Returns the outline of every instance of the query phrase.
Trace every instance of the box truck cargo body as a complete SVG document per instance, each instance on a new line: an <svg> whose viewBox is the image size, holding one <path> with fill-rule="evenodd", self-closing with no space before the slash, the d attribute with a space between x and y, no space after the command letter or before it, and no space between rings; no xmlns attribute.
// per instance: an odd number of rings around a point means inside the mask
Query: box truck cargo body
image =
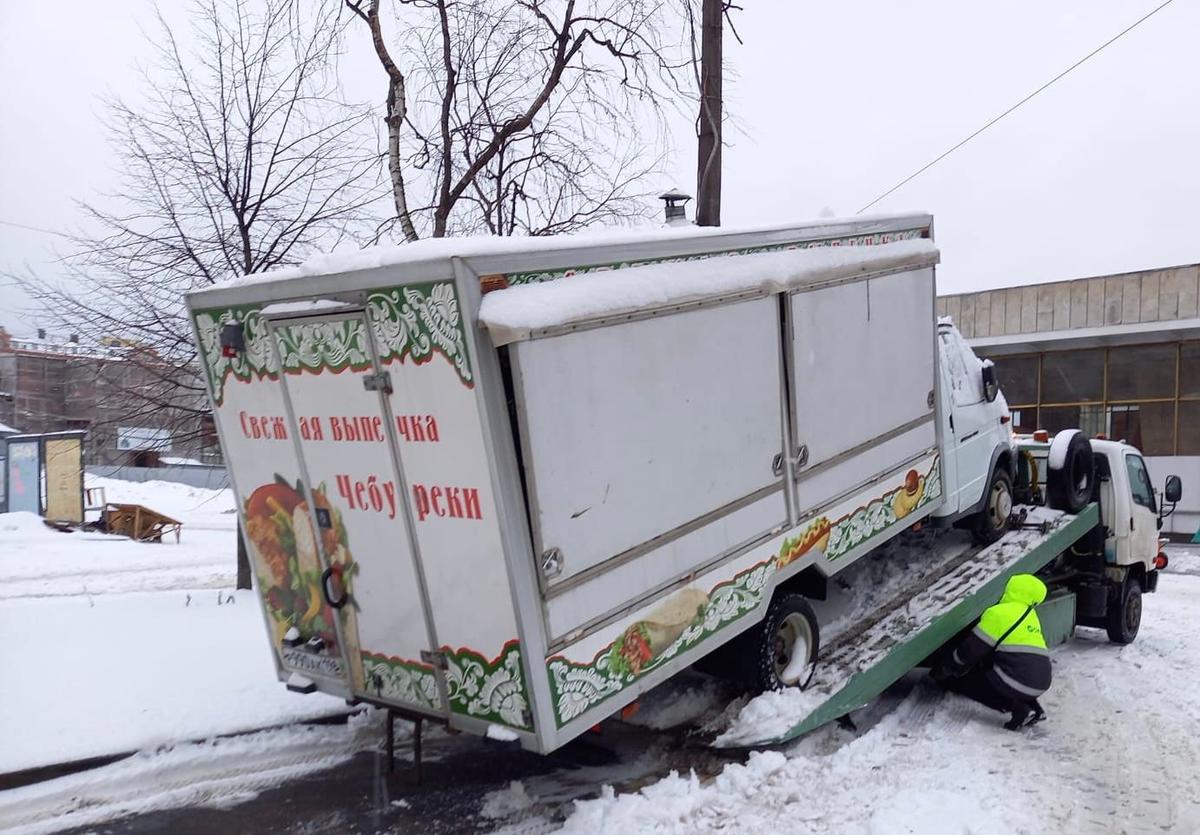
<svg viewBox="0 0 1200 835"><path fill-rule="evenodd" d="M737 232L686 230L593 238L442 240L318 259L297 269L252 276L189 295L188 301L221 441L236 493L278 674L290 685L400 709L481 734L499 728L533 750L553 750L671 675L761 622L777 588L811 589L883 541L934 513L950 521L986 510L993 473L1010 468L1004 400L986 392L978 361L934 315L934 249L929 215L910 215Z"/></svg>

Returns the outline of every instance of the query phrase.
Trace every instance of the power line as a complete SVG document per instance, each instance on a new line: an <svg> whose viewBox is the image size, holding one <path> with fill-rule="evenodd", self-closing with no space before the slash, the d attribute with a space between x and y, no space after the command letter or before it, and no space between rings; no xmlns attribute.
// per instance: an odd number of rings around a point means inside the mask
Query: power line
<svg viewBox="0 0 1200 835"><path fill-rule="evenodd" d="M4 225L21 229L63 237L70 238L70 236L62 232L1 219L0 220L0 225Z"/></svg>
<svg viewBox="0 0 1200 835"><path fill-rule="evenodd" d="M1010 114L1077 68L1172 3L1175 0L1166 0L1123 30L1009 108L992 119L980 128L889 189L856 212L860 214L899 189L918 176Z"/></svg>

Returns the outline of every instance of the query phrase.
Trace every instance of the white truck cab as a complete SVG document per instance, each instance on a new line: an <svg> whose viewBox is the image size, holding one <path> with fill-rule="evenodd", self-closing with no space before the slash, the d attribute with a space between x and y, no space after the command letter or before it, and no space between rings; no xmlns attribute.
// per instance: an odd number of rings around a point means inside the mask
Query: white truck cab
<svg viewBox="0 0 1200 835"><path fill-rule="evenodd" d="M941 523L970 527L981 542L990 542L1002 535L1013 507L1012 487L1016 461L1016 448L1011 428L1009 407L997 384L992 364L977 357L947 316L938 320L937 337L939 349L940 399L946 492L946 502L933 516Z"/></svg>
<svg viewBox="0 0 1200 835"><path fill-rule="evenodd" d="M1018 439L1020 451L1016 492L1017 501L1047 505L1074 513L1087 502L1099 502L1100 523L1090 535L1064 554L1052 571L1077 595L1077 624L1107 629L1111 641L1129 644L1137 635L1141 617L1141 595L1156 590L1159 570L1168 563L1159 538L1162 520L1172 513L1183 492L1179 476L1168 476L1161 499L1155 494L1150 474L1140 450L1124 442L1100 438L1088 439L1077 430L1067 430L1052 437L1043 432Z"/></svg>

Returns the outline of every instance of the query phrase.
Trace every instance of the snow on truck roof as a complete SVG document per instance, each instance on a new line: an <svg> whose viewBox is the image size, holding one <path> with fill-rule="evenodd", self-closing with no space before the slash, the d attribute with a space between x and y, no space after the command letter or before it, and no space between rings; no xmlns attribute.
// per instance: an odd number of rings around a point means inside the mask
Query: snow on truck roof
<svg viewBox="0 0 1200 835"><path fill-rule="evenodd" d="M797 232L819 232L844 228L846 234L855 234L871 226L918 220L927 225L930 216L924 212L864 215L846 218L823 218L817 221L800 221L749 227L705 227L689 226L646 229L598 229L544 237L482 235L424 239L409 243L319 254L298 265L232 278L207 289L194 291L194 295L206 295L215 289L332 275L461 258L552 253L558 251L678 242L745 235Z"/></svg>
<svg viewBox="0 0 1200 835"><path fill-rule="evenodd" d="M666 262L612 271L577 275L565 280L515 286L490 292L483 298L479 317L497 346L527 339L538 331L741 294L780 293L815 283L886 271L923 268L937 263L939 253L931 240L920 238L870 246L817 247L713 258L684 262Z"/></svg>

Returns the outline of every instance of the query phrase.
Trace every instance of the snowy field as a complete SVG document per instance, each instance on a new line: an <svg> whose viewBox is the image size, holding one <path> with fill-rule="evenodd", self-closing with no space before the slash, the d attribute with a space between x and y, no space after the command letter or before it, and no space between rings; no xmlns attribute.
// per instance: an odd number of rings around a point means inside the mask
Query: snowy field
<svg viewBox="0 0 1200 835"><path fill-rule="evenodd" d="M1049 720L1018 735L1001 729L1001 716L942 692L914 674L856 717L857 732L828 726L785 748L751 754L747 760L688 773L690 763L668 774L682 752L663 753L661 731L683 723L713 722L724 706L722 688L703 678L667 685L647 697L633 722L647 728L647 748L630 761L593 770L561 766L509 786L501 753L493 791L481 790L467 816L448 831L494 831L508 835L562 833L855 833L1200 832L1200 707L1200 546L1175 547L1157 594L1147 597L1141 633L1135 644L1117 648L1098 632L1081 630L1074 641L1054 651L1055 685L1045 699ZM357 714L348 724L317 727L294 724L295 720L345 711L344 703L322 695L291 695L275 680L258 608L247 593L234 594L234 520L229 492L106 480L110 500L139 502L184 520L183 542L146 545L94 535L56 533L23 514L0 515L0 665L0 773L80 758L138 750L135 756L89 771L0 793L0 831L43 833L183 806L229 810L265 791L336 767L380 744L379 712ZM868 588L886 586L895 573L912 580L937 566L892 556L843 577ZM856 619L865 599L856 593L852 605L823 612L830 636ZM363 831L425 831L427 821L383 827ZM408 802L392 800L391 813L400 815ZM281 831L309 831L282 821ZM331 796L331 809L351 799Z"/></svg>
<svg viewBox="0 0 1200 835"><path fill-rule="evenodd" d="M232 493L163 482L137 483L88 477L88 487L104 486L107 500L143 504L184 522L181 542L143 543L97 533L59 533L28 513L0 514L0 669L4 670L0 705L0 774L95 756L110 755L344 711L343 702L318 694L303 696L287 692L275 677L259 608L250 592L234 593L236 535Z"/></svg>

